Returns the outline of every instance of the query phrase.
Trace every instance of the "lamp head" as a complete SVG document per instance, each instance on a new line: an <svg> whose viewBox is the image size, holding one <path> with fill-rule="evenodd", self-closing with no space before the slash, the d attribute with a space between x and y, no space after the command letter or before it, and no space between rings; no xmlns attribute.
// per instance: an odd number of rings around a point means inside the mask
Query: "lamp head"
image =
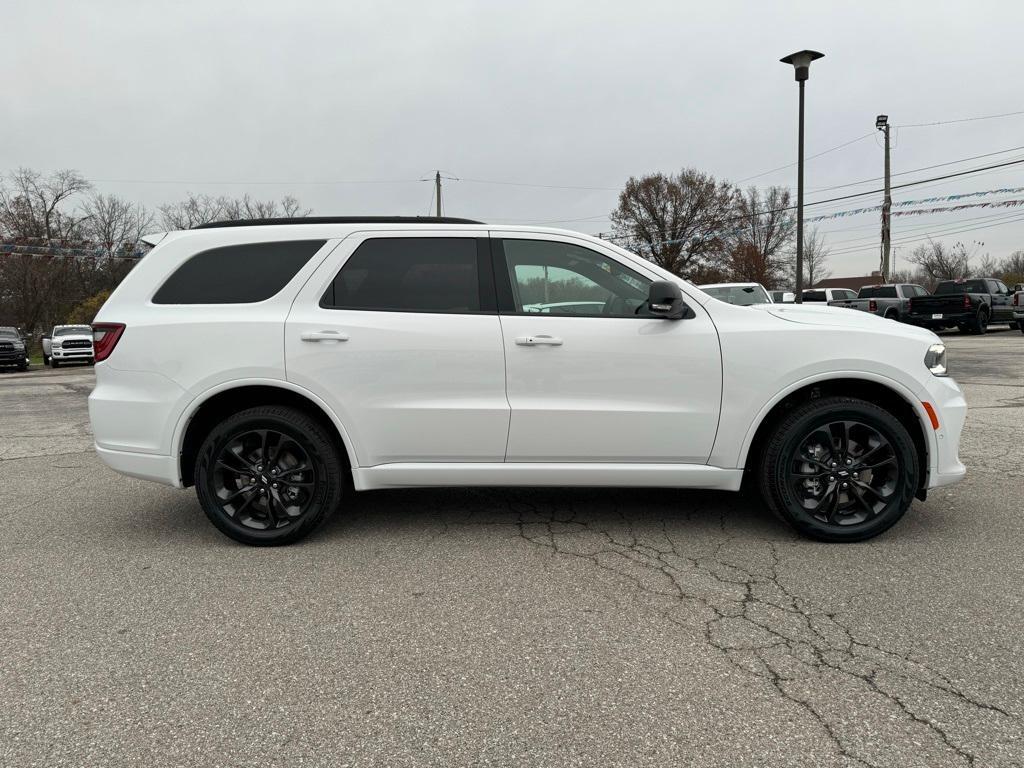
<svg viewBox="0 0 1024 768"><path fill-rule="evenodd" d="M787 63L793 65L795 70L795 79L798 81L807 81L809 74L809 67L811 62L824 56L822 53L810 50L803 50L780 59L781 63Z"/></svg>
<svg viewBox="0 0 1024 768"><path fill-rule="evenodd" d="M875 125L877 130L882 130L886 128L888 124L888 115L878 115L876 119Z"/></svg>

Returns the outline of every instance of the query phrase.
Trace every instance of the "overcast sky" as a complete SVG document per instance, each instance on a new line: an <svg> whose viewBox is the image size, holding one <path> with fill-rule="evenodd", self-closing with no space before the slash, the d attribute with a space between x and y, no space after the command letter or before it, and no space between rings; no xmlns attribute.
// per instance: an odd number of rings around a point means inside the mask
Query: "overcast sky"
<svg viewBox="0 0 1024 768"><path fill-rule="evenodd" d="M818 2L416 2L171 2L3 0L1 168L77 169L103 190L156 206L190 192L275 197L290 193L320 214L427 214L434 168L461 179L444 181L445 213L497 222L547 222L589 233L607 231L618 190L628 176L691 166L735 182L796 160L797 89L792 70L777 59L804 47L827 55L813 64L807 92L807 155L874 133L875 114L885 112L896 126L1023 111L1024 3L980 2ZM1024 115L896 130L893 173L1024 145ZM1010 208L893 219L894 240L934 236L980 242L995 257L1024 246L1024 211ZM821 223L833 253L834 276L862 274L878 265L877 213ZM807 163L808 190L881 176L883 164L880 136L872 135ZM1024 185L1023 165L894 193L896 201ZM894 183L1023 157L1024 150L896 178ZM794 166L744 182L796 186ZM873 197L807 208L807 215L879 202ZM872 184L808 195L808 201L876 187ZM970 199L963 202L1024 198L1022 193ZM897 250L897 267L916 242Z"/></svg>

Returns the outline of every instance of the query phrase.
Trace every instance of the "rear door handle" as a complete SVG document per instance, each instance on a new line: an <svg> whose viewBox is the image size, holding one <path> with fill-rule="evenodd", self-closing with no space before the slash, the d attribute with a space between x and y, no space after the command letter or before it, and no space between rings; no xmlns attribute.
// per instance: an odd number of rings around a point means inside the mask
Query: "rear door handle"
<svg viewBox="0 0 1024 768"><path fill-rule="evenodd" d="M327 341L335 341L337 342L346 341L350 338L347 334L336 331L325 330L323 331L311 331L303 332L300 337L302 341L312 342Z"/></svg>
<svg viewBox="0 0 1024 768"><path fill-rule="evenodd" d="M515 338L515 344L522 346L532 346L538 345L561 346L563 343L563 339L547 335L537 335L535 336L523 336Z"/></svg>

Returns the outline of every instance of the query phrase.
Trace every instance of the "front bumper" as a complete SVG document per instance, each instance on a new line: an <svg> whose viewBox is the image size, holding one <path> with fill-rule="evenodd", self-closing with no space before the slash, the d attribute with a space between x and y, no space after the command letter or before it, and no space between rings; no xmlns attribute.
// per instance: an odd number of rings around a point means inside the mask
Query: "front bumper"
<svg viewBox="0 0 1024 768"><path fill-rule="evenodd" d="M19 366L28 365L29 359L24 352L20 351L14 352L4 352L0 353L0 366Z"/></svg>
<svg viewBox="0 0 1024 768"><path fill-rule="evenodd" d="M94 352L92 348L79 348L75 349L51 349L51 358L59 360L91 360L94 356Z"/></svg>
<svg viewBox="0 0 1024 768"><path fill-rule="evenodd" d="M939 423L939 428L931 431L935 439L929 468L928 489L940 487L956 483L966 475L966 468L959 458L959 444L967 413L967 404L962 392L954 379L950 377L931 377L931 381L927 382L922 399L926 399L935 410ZM927 429L932 429L931 424L927 424Z"/></svg>

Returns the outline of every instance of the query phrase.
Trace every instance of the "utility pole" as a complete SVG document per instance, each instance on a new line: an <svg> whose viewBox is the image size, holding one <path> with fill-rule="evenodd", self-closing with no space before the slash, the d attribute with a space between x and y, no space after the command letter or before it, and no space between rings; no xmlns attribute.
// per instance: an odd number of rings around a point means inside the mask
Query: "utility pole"
<svg viewBox="0 0 1024 768"><path fill-rule="evenodd" d="M881 259L880 270L883 281L887 282L890 274L891 236L891 217L890 158L890 128L887 115L879 115L876 119L876 128L884 132L884 196L882 210L881 248Z"/></svg>
<svg viewBox="0 0 1024 768"><path fill-rule="evenodd" d="M441 218L442 214L441 185L441 175L439 169L435 175L435 186L436 208L436 216Z"/></svg>

